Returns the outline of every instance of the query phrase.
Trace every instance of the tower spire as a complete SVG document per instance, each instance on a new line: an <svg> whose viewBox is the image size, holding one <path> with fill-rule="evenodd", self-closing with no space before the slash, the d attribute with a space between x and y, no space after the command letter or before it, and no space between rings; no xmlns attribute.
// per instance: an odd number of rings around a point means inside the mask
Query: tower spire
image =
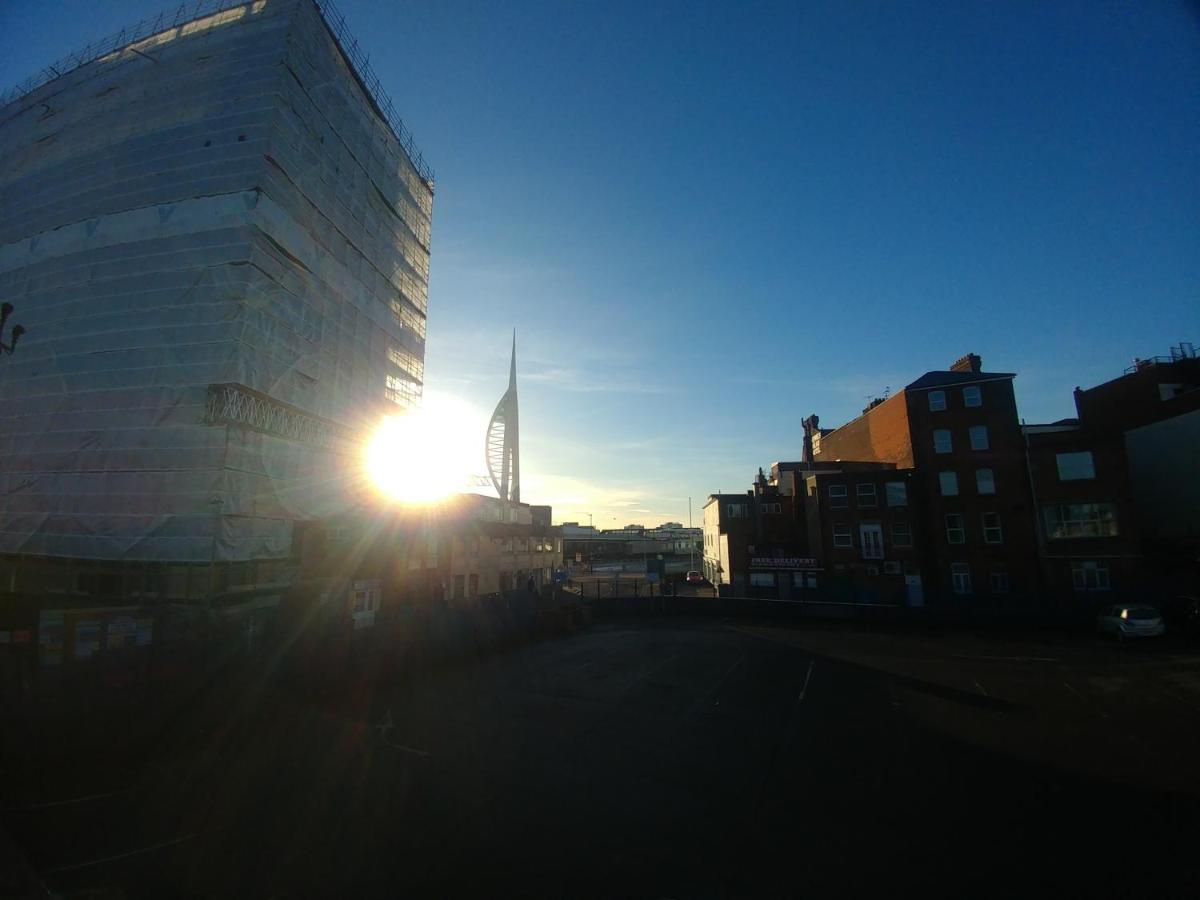
<svg viewBox="0 0 1200 900"><path fill-rule="evenodd" d="M486 433L486 450L489 473L492 483L501 499L520 502L519 450L519 416L516 377L516 339L514 327L513 333L509 383L507 389L495 409Z"/></svg>
<svg viewBox="0 0 1200 900"><path fill-rule="evenodd" d="M510 368L509 389L515 393L516 389L516 364L515 360L516 346L516 334L513 328L512 349Z"/></svg>

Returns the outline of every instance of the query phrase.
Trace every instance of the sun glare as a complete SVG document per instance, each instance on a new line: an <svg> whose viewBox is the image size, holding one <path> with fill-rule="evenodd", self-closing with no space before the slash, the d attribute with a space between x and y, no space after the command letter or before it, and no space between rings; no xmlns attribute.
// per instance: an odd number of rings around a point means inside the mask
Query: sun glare
<svg viewBox="0 0 1200 900"><path fill-rule="evenodd" d="M384 419L367 446L364 461L367 474L374 488L387 499L408 504L428 504L468 488L471 474L481 467L482 433L470 409L458 401L436 395L427 397L421 408Z"/></svg>

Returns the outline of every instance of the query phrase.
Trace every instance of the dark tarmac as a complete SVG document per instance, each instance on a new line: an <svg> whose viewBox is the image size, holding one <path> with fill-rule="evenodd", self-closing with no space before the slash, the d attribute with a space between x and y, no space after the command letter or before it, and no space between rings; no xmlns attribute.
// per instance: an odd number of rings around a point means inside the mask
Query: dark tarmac
<svg viewBox="0 0 1200 900"><path fill-rule="evenodd" d="M596 625L581 634L539 642L397 684L331 688L321 696L293 687L253 690L219 708L200 704L145 761L57 764L52 771L10 772L0 791L4 825L50 894L65 897L601 897L668 898L894 896L1200 896L1200 657L1168 645L1118 647L1089 636L1017 638L934 631L869 631L850 626L652 620Z"/></svg>

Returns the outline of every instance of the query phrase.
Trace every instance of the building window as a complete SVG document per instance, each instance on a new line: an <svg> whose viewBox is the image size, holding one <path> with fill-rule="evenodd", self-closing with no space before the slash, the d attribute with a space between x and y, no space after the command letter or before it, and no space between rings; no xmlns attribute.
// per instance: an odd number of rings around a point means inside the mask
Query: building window
<svg viewBox="0 0 1200 900"><path fill-rule="evenodd" d="M945 518L947 541L951 544L961 544L965 543L965 534L962 515L958 514L946 514Z"/></svg>
<svg viewBox="0 0 1200 900"><path fill-rule="evenodd" d="M944 391L930 391L928 395L929 411L942 411L946 409L946 395Z"/></svg>
<svg viewBox="0 0 1200 900"><path fill-rule="evenodd" d="M850 527L848 524L834 524L832 529L833 539L833 546L836 548L850 548L853 546Z"/></svg>
<svg viewBox="0 0 1200 900"><path fill-rule="evenodd" d="M453 599L459 600L464 598L465 582L465 578L463 574L454 575L453 594Z"/></svg>
<svg viewBox="0 0 1200 900"><path fill-rule="evenodd" d="M745 504L727 504L727 518L743 518L746 514L746 508Z"/></svg>
<svg viewBox="0 0 1200 900"><path fill-rule="evenodd" d="M977 492L982 495L993 495L996 493L993 469L976 469L976 480Z"/></svg>
<svg viewBox="0 0 1200 900"><path fill-rule="evenodd" d="M793 584L794 588L814 589L818 587L817 574L812 572L793 572Z"/></svg>
<svg viewBox="0 0 1200 900"><path fill-rule="evenodd" d="M888 482L885 486L887 506L892 507L907 507L907 487L905 482Z"/></svg>
<svg viewBox="0 0 1200 900"><path fill-rule="evenodd" d="M982 406L981 389L977 386L969 386L963 388L962 392L964 407L978 407Z"/></svg>
<svg viewBox="0 0 1200 900"><path fill-rule="evenodd" d="M1115 507L1112 503L1086 503L1084 504L1057 504L1044 507L1044 515L1048 539L1061 539L1083 537L1112 537L1118 534Z"/></svg>
<svg viewBox="0 0 1200 900"><path fill-rule="evenodd" d="M765 514L777 514L781 513L781 503L762 503L760 505L761 511Z"/></svg>
<svg viewBox="0 0 1200 900"><path fill-rule="evenodd" d="M881 524L872 523L859 525L862 559L880 559L884 558L883 543L883 533Z"/></svg>
<svg viewBox="0 0 1200 900"><path fill-rule="evenodd" d="M842 484L830 484L828 490L829 504L831 508L846 508L848 505L848 494L846 485Z"/></svg>
<svg viewBox="0 0 1200 900"><path fill-rule="evenodd" d="M877 506L876 493L876 485L872 483L860 483L856 485L857 503L858 507L866 507L873 508Z"/></svg>
<svg viewBox="0 0 1200 900"><path fill-rule="evenodd" d="M902 573L901 563L898 561L891 560L883 562L883 570L884 574L898 575Z"/></svg>
<svg viewBox="0 0 1200 900"><path fill-rule="evenodd" d="M989 449L989 444L987 427L983 425L974 425L969 427L969 441L971 450L985 450Z"/></svg>
<svg viewBox="0 0 1200 900"><path fill-rule="evenodd" d="M970 568L968 564L964 563L952 563L951 568L953 592L959 595L965 595L970 594L972 590Z"/></svg>
<svg viewBox="0 0 1200 900"><path fill-rule="evenodd" d="M1080 451L1082 452L1060 453L1056 454L1056 460L1059 479L1063 481L1084 480L1091 480L1095 478L1095 472L1093 455L1091 451Z"/></svg>
<svg viewBox="0 0 1200 900"><path fill-rule="evenodd" d="M1002 529L999 514L994 512L987 512L982 515L984 539L985 543L994 544L998 544L1002 543Z"/></svg>
<svg viewBox="0 0 1200 900"><path fill-rule="evenodd" d="M945 471L938 473L939 480L940 492L942 496L956 496L959 492L956 472L952 471Z"/></svg>
<svg viewBox="0 0 1200 900"><path fill-rule="evenodd" d="M1087 591L1092 590L1105 591L1110 589L1109 570L1105 567L1100 566L1095 562L1078 562L1072 568L1072 576L1073 588L1078 591Z"/></svg>
<svg viewBox="0 0 1200 900"><path fill-rule="evenodd" d="M906 522L896 522L891 524L891 533L892 543L894 547L912 547L912 538L910 525Z"/></svg>
<svg viewBox="0 0 1200 900"><path fill-rule="evenodd" d="M1009 591L1009 582L1007 570L997 569L991 572L989 576L989 585L991 593L996 594L1007 594Z"/></svg>
<svg viewBox="0 0 1200 900"><path fill-rule="evenodd" d="M953 451L951 432L949 429L934 429L933 436L934 449L936 453L949 453Z"/></svg>
<svg viewBox="0 0 1200 900"><path fill-rule="evenodd" d="M772 573L750 572L750 585L753 587L762 587L775 588L775 575Z"/></svg>

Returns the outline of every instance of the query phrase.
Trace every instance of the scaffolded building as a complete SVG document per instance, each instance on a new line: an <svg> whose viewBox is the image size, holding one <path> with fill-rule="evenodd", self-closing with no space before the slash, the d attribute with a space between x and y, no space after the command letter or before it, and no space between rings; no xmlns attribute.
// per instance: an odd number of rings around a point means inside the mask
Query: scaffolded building
<svg viewBox="0 0 1200 900"><path fill-rule="evenodd" d="M343 514L357 502L359 442L385 413L419 402L423 375L433 177L336 12L326 0L194 3L87 49L0 97L0 299L13 303L26 330L18 352L0 359L0 593L79 592L78 567L101 561L111 593L178 599L205 597L220 588L284 578L302 523Z"/></svg>

